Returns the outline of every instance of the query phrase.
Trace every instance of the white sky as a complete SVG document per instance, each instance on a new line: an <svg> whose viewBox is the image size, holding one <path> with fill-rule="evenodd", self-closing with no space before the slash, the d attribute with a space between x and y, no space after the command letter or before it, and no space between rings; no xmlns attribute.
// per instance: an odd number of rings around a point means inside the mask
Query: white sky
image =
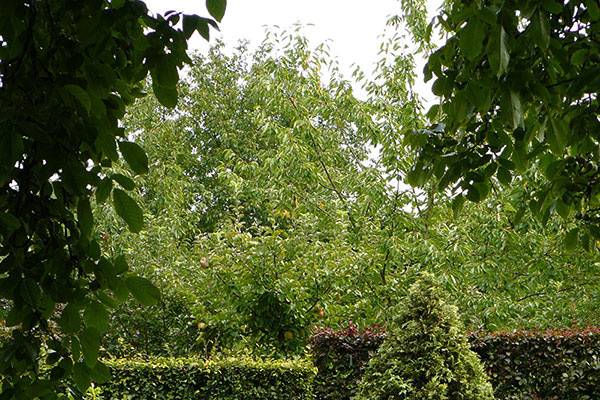
<svg viewBox="0 0 600 400"><path fill-rule="evenodd" d="M379 36L383 33L387 17L399 11L399 0L229 0L224 19L220 25L221 33L217 35L228 45L234 45L241 39L248 39L251 44L258 44L264 39L264 27L276 25L287 29L295 23L314 24L303 31L314 45L328 40L331 50L331 55L337 58L344 73L349 77L352 64L358 64L366 74L370 74L377 59ZM163 13L172 9L184 12L208 16L203 0L145 0L151 11ZM421 95L429 104L433 99L428 86L419 77L417 87ZM189 44L191 49L206 49L208 44L196 33ZM429 0L429 15L434 15L442 0ZM422 60L416 69L419 74L422 69Z"/></svg>

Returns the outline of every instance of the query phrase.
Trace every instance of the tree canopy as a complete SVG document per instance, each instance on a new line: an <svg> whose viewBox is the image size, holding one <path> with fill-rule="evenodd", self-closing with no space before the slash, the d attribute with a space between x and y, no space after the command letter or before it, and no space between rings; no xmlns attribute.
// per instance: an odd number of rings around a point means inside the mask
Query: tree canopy
<svg viewBox="0 0 600 400"><path fill-rule="evenodd" d="M424 71L426 79L435 78L432 91L441 98L440 104L433 106L428 115L434 122L440 122L431 129L417 130L408 140L418 151L418 160L409 175L409 182L419 186L432 176L438 189L455 194L455 207L459 207L465 200L480 201L499 185L510 185L514 179L523 190L518 218L527 210L544 223L554 212L566 220L566 243L573 248L578 242L586 249L595 248L600 235L598 197L599 190L598 93L600 86L598 61L600 54L600 6L593 0L571 1L533 1L491 1L476 2L450 1L436 21L447 38L443 46L430 55Z"/></svg>
<svg viewBox="0 0 600 400"><path fill-rule="evenodd" d="M142 148L126 136L120 122L125 114L125 107L143 94L141 84L150 72L154 93L163 105L173 107L177 100L178 69L190 60L186 53L186 40L196 31L208 39L210 26L218 26L213 19L171 12L163 16L150 14L145 4L138 0L30 1L7 0L0 9L0 108L0 219L0 296L10 302L5 324L12 328L12 339L3 346L0 354L1 398L12 399L52 398L57 395L57 382L71 376L80 389L85 389L92 378L99 380L107 378L108 370L97 358L102 332L107 329L108 309L131 294L144 303L155 303L160 293L149 281L130 273L124 256L103 256L95 230L91 200L101 203L110 198L115 210L133 232L139 232L144 227L143 212L129 194L136 184L127 176L107 173L107 168L122 158L133 176L148 171L148 160ZM208 10L217 21L223 17L226 0L207 0Z"/></svg>

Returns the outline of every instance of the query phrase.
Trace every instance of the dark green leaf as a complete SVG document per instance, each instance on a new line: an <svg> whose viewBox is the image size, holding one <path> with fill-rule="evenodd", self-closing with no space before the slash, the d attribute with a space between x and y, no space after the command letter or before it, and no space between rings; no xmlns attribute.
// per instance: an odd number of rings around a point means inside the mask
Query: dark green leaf
<svg viewBox="0 0 600 400"><path fill-rule="evenodd" d="M106 177L101 180L96 189L96 200L97 204L103 204L109 196L113 188L112 179Z"/></svg>
<svg viewBox="0 0 600 400"><path fill-rule="evenodd" d="M459 46L467 59L472 60L481 54L485 36L485 25L477 19L470 19L464 29L459 34Z"/></svg>
<svg viewBox="0 0 600 400"><path fill-rule="evenodd" d="M177 89L174 87L166 87L158 85L156 81L153 81L152 87L155 95L159 102L164 106L168 108L172 108L176 106L178 97Z"/></svg>
<svg viewBox="0 0 600 400"><path fill-rule="evenodd" d="M148 158L144 150L136 143L125 141L121 141L123 142L119 142L119 148L123 156L130 167L136 174L144 174L148 172Z"/></svg>
<svg viewBox="0 0 600 400"><path fill-rule="evenodd" d="M550 41L550 32L548 16L544 13L542 11L538 11L534 16L532 23L532 29L534 37L534 41L540 49L545 50L548 48Z"/></svg>
<svg viewBox="0 0 600 400"><path fill-rule="evenodd" d="M7 212L2 212L4 213L0 213L0 228L2 229L9 234L20 227L21 225L20 220L17 218L12 214Z"/></svg>
<svg viewBox="0 0 600 400"><path fill-rule="evenodd" d="M580 49L576 51L575 51L571 57L571 63L576 66L579 66L583 64L586 59L588 55L588 49Z"/></svg>
<svg viewBox="0 0 600 400"><path fill-rule="evenodd" d="M108 329L109 313L104 305L96 301L91 301L85 308L83 316L84 321L86 326L90 328L95 328L99 332L104 332Z"/></svg>
<svg viewBox="0 0 600 400"><path fill-rule="evenodd" d="M78 335L84 360L86 365L91 368L96 364L98 357L101 341L101 336L99 332L94 328L86 328L83 332Z"/></svg>
<svg viewBox="0 0 600 400"><path fill-rule="evenodd" d="M116 275L121 274L128 271L129 269L126 259L124 255L119 255L119 256L115 258L113 262L114 268L114 272Z"/></svg>
<svg viewBox="0 0 600 400"><path fill-rule="evenodd" d="M89 95L84 89L77 85L72 84L68 84L63 87L66 91L76 99L81 104L88 114L90 113L91 109L91 100Z"/></svg>
<svg viewBox="0 0 600 400"><path fill-rule="evenodd" d="M511 184L512 179L511 171L503 167L499 167L497 173L497 175L499 182L507 186Z"/></svg>
<svg viewBox="0 0 600 400"><path fill-rule="evenodd" d="M91 235L93 229L94 223L93 216L89 200L89 198L85 197L80 197L78 204L77 213L79 228L80 228L82 237L87 238Z"/></svg>
<svg viewBox="0 0 600 400"><path fill-rule="evenodd" d="M116 173L112 175L111 174L111 179L115 181L122 187L126 190L132 191L135 187L135 182L130 178L122 174Z"/></svg>
<svg viewBox="0 0 600 400"><path fill-rule="evenodd" d="M136 276L130 276L126 278L126 283L128 288L134 297L141 303L148 306L152 305L157 304L160 299L160 293L159 289L154 286L150 281L142 277Z"/></svg>
<svg viewBox="0 0 600 400"><path fill-rule="evenodd" d="M60 327L62 328L63 332L69 334L78 332L81 326L81 322L82 322L79 310L75 305L71 304L67 304L62 313L59 322Z"/></svg>
<svg viewBox="0 0 600 400"><path fill-rule="evenodd" d="M217 21L221 21L225 13L227 2L226 0L206 0L206 5L207 9L212 17L214 17Z"/></svg>
<svg viewBox="0 0 600 400"><path fill-rule="evenodd" d="M79 362L73 366L73 380L79 390L84 394L90 385L91 381L90 372L88 366L83 363Z"/></svg>
<svg viewBox="0 0 600 400"><path fill-rule="evenodd" d="M177 85L179 78L177 67L174 61L173 57L167 56L163 56L157 63L152 71L153 80L155 80L157 85L167 88L173 88Z"/></svg>
<svg viewBox="0 0 600 400"><path fill-rule="evenodd" d="M129 230L135 233L140 232L143 228L144 224L143 211L135 201L126 193L120 189L113 189L113 202L115 210L120 217L127 223Z"/></svg>
<svg viewBox="0 0 600 400"><path fill-rule="evenodd" d="M498 30L493 33L490 37L486 51L490 65L498 77L504 74L507 70L510 58L510 55L508 51L507 38L506 32L502 26L499 26Z"/></svg>

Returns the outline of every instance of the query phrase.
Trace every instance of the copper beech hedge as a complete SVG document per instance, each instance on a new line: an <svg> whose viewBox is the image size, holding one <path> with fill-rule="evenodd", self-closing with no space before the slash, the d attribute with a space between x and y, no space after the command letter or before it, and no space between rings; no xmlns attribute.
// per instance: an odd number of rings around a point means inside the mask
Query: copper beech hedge
<svg viewBox="0 0 600 400"><path fill-rule="evenodd" d="M494 387L496 400L573 400L600 399L600 328L592 327L583 329L500 332L495 333L475 332L469 334L469 340L472 348L480 357ZM351 323L348 328L341 330L326 328L317 330L311 338L311 347L315 364L319 371L315 383L315 393L318 400L348 400L353 397L365 367L386 336L385 329L377 326L359 329Z"/></svg>

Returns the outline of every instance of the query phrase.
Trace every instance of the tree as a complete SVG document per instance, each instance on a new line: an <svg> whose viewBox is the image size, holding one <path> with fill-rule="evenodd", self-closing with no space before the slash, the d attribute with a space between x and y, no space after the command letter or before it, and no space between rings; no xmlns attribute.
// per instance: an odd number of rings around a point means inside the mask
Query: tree
<svg viewBox="0 0 600 400"><path fill-rule="evenodd" d="M129 176L107 173L107 169L121 158L127 162L131 175L147 173L148 161L143 149L125 135L120 122L128 105L142 95L141 84L150 71L154 94L164 106L173 107L177 101L178 69L190 60L186 53L186 41L196 30L208 40L209 26L217 27L215 20L175 12L152 16L142 1L133 0L3 1L0 14L0 133L0 296L10 302L5 321L12 330L12 339L2 347L0 369L2 399L54 398L58 392L57 383L71 377L82 391L92 379L105 380L109 371L97 358L102 333L107 327L108 309L132 294L143 303L155 303L160 293L148 280L129 273L124 256L107 257L101 253L91 202L104 203L111 195L114 209L133 233L143 229L143 212L128 193L136 184ZM221 20L226 0L207 0L207 8L215 19Z"/></svg>
<svg viewBox="0 0 600 400"><path fill-rule="evenodd" d="M393 316L393 325L388 331L388 335L375 356L371 359L359 386L357 400L399 399L414 400L419 399L462 400L490 400L494 399L491 385L476 354L470 349L455 307L446 303L446 299L440 287L431 274L423 273L411 287L405 303L396 306L390 312Z"/></svg>
<svg viewBox="0 0 600 400"><path fill-rule="evenodd" d="M194 63L180 88L181 100L176 109L167 110L149 96L130 108L123 127L147 151L152 167L133 195L145 209L146 230L133 236L108 204L94 209L106 255L125 253L132 270L156 283L164 294L160 303L147 309L126 302L114 316L105 347L110 354L188 354L193 351L211 354L222 349L250 349L262 355L275 351L282 356L301 351L310 325L345 326L350 319L361 325L386 322L389 308L404 296L419 270L428 270L439 278L462 311L468 330L520 329L593 324L597 321L597 255L573 253L561 245L558 220L551 216L545 228L527 215L515 224L513 203L521 196L516 184L477 204L468 204L454 219L449 199L439 195L430 211L412 189L403 187L395 180L409 164L409 150L401 148L400 126L420 124L418 108L404 84L410 77L410 60L387 56L381 81L370 84L373 93L367 101L357 100L325 48L313 47L295 33L271 32L256 52L242 45L231 53L218 44L206 55L193 57ZM389 147L374 160L368 142L382 139ZM110 173L124 173L126 165L115 163ZM308 136L306 120L316 124ZM332 187L324 167L336 185ZM341 201L335 189L348 201ZM391 107L387 101L397 96Z"/></svg>
<svg viewBox="0 0 600 400"><path fill-rule="evenodd" d="M433 177L439 191L454 193L456 209L466 200L479 201L486 197L497 184L508 185L515 179L524 188L525 196L518 216L522 216L527 208L542 222L547 221L551 214L556 213L569 222L574 215L577 228L567 224L566 242L571 246L580 243L587 249L596 247L595 241L600 239L599 173L598 164L600 159L598 107L600 40L600 6L593 0L569 1L513 1L503 2L490 0L482 2L458 1L448 2L437 22L448 38L443 46L431 54L424 71L427 80L435 76L433 92L442 97L441 104L433 106L428 115L433 120L443 121L430 129L418 130L407 139L418 150L418 159L409 175L409 182L418 186Z"/></svg>
<svg viewBox="0 0 600 400"><path fill-rule="evenodd" d="M221 45L216 45L206 57L198 55L181 89L182 101L174 111L166 110L150 98L138 103L125 121L127 132L136 132L139 142L147 149L155 167L144 179L138 194L148 213L148 231L139 238L129 236L110 212L103 214L103 227L108 236L107 247L129 252L133 267L161 285L165 291L186 298L197 319L205 326L199 334L208 347L228 345L243 340L252 341L254 350L273 349L281 353L301 350L311 323L319 319L319 310L335 296L344 295L351 283L345 281L362 262L363 238L368 235L378 216L372 216L373 210L388 208L385 182L375 168L367 165L371 118L365 103L356 99L348 82L343 79L325 47L311 48L304 37L295 33L271 32L256 52L250 52L244 44L228 56ZM400 220L404 213L392 216Z"/></svg>

